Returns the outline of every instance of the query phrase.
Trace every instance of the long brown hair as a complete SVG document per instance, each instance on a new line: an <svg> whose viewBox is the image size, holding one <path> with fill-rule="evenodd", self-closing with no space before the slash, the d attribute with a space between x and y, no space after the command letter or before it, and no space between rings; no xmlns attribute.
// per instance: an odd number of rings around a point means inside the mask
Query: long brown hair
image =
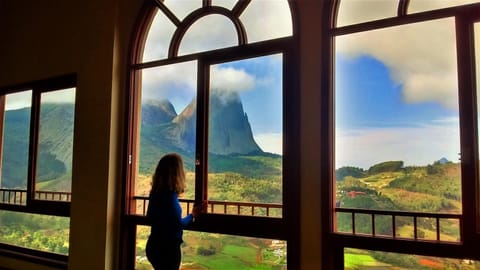
<svg viewBox="0 0 480 270"><path fill-rule="evenodd" d="M151 193L154 193L162 191L173 191L179 194L183 194L185 187L185 173L183 163L181 156L175 153L170 153L163 156L159 161L154 174L152 178L152 186Z"/></svg>

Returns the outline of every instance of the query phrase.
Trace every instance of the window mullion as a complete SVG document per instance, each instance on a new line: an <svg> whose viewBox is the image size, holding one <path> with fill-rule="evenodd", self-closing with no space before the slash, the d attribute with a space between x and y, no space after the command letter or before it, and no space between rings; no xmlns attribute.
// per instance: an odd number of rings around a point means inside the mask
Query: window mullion
<svg viewBox="0 0 480 270"><path fill-rule="evenodd" d="M4 95L0 95L0 171L2 167L3 169L3 148L4 134L5 114L5 110L6 96ZM0 178L1 176L1 170L0 172Z"/></svg>
<svg viewBox="0 0 480 270"><path fill-rule="evenodd" d="M39 118L40 116L39 109L40 111L40 98L41 92L34 88L32 91L32 99L30 127L29 144L28 170L27 179L27 207L31 207L32 200L35 200L35 188L37 163L38 143Z"/></svg>
<svg viewBox="0 0 480 270"><path fill-rule="evenodd" d="M474 60L472 56L474 51L473 40L473 26L467 19L457 15L456 19L457 51L458 85L459 95L461 149L462 179L462 205L463 219L461 231L461 237L468 247L468 240L473 240L473 235L475 231L475 225L476 207L472 207L472 202L476 202L476 192L470 192L476 189L478 174L478 152L476 120L476 98L474 88Z"/></svg>
<svg viewBox="0 0 480 270"><path fill-rule="evenodd" d="M209 83L209 67L200 59L197 64L198 65L197 82L197 125L196 140L195 173L196 176L195 181L195 200L197 203L207 199L208 197L207 191L208 157L208 107L209 93L208 89Z"/></svg>

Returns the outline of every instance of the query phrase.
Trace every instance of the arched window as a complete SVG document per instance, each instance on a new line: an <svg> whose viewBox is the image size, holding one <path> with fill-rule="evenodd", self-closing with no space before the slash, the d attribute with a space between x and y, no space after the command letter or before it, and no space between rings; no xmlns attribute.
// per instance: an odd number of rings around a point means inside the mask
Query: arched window
<svg viewBox="0 0 480 270"><path fill-rule="evenodd" d="M329 179L328 213L331 218L325 222L329 232L325 235L336 245L330 254L334 259L326 264L343 264L346 268L365 267L364 261L356 259L362 256L374 264L417 269L424 267L446 268L446 265L480 264L470 260L480 260L480 255L474 251L479 238L479 186L477 94L480 44L479 39L480 1L426 1L421 0L399 1L365 1L341 0L332 2L331 17L326 21L331 27L326 37L330 42L331 48L325 52L326 59L333 59L323 78L331 78L328 100L331 121L324 127L330 131L324 142L331 147L324 157L331 161L330 171L324 172L325 179Z"/></svg>
<svg viewBox="0 0 480 270"><path fill-rule="evenodd" d="M152 1L147 1L136 31L130 66L131 79L125 207L125 269L150 267L145 256L145 242L149 229L145 216L152 172L161 156L170 152L177 152L183 157L187 172L187 191L180 200L185 214L191 210L195 202L208 200L208 211L186 231L183 262L193 267L203 266L207 269L221 269L216 266L226 262L241 270L246 265L272 267L295 266L298 257L296 221L298 217L298 122L297 64L294 55L296 38L292 16L292 4L287 1Z"/></svg>

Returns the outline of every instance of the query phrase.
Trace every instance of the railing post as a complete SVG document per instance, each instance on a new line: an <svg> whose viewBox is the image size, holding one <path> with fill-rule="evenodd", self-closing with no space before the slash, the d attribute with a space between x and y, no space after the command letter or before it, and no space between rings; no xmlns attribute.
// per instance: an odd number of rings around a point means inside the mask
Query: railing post
<svg viewBox="0 0 480 270"><path fill-rule="evenodd" d="M371 214L372 230L372 236L375 236L376 235L375 230L375 214L373 213Z"/></svg>
<svg viewBox="0 0 480 270"><path fill-rule="evenodd" d="M394 215L392 215L392 234L393 234L392 236L395 240L396 236L396 222L395 220L396 216Z"/></svg>
<svg viewBox="0 0 480 270"><path fill-rule="evenodd" d="M357 234L354 232L356 231L355 228L355 212L352 211L352 216L351 214L352 218L352 233L353 235Z"/></svg>
<svg viewBox="0 0 480 270"><path fill-rule="evenodd" d="M437 241L440 241L440 219L438 216L436 219L436 235Z"/></svg>
<svg viewBox="0 0 480 270"><path fill-rule="evenodd" d="M418 237L417 230L417 216L415 216L413 217L414 223L414 227L413 225L414 229L413 227L414 231L414 238L416 241Z"/></svg>

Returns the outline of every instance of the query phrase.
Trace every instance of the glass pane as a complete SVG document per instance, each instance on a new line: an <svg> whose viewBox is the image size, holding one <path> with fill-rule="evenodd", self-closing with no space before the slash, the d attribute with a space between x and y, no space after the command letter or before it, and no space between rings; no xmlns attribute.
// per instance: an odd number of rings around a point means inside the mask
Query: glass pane
<svg viewBox="0 0 480 270"><path fill-rule="evenodd" d="M440 241L456 242L460 242L460 220L452 219L440 219L439 221L440 233Z"/></svg>
<svg viewBox="0 0 480 270"><path fill-rule="evenodd" d="M267 1L259 1L257 0L250 3L240 17L240 18L246 29L249 43L267 40L282 37L291 36L293 32L292 27L292 20L289 5L287 0Z"/></svg>
<svg viewBox="0 0 480 270"><path fill-rule="evenodd" d="M336 95L335 99L336 137L335 153L337 206L351 208L442 213L461 213L461 186L459 118L454 20L444 19L336 37ZM396 232L411 237L413 221L407 218Z"/></svg>
<svg viewBox="0 0 480 270"><path fill-rule="evenodd" d="M206 51L238 45L237 33L232 22L226 17L222 15L209 15L200 19L189 28L182 40L179 50L179 55L183 55L198 52Z"/></svg>
<svg viewBox="0 0 480 270"><path fill-rule="evenodd" d="M353 233L353 217L351 213L347 213L339 212L336 215L336 226L335 230L338 232L351 233Z"/></svg>
<svg viewBox="0 0 480 270"><path fill-rule="evenodd" d="M338 12L336 26L342 26L365 22L397 16L398 4L399 0L341 0Z"/></svg>
<svg viewBox="0 0 480 270"><path fill-rule="evenodd" d="M189 231L184 231L184 242L182 245L182 258L181 269L202 270L221 270L254 269L270 270L279 269L286 269L286 241L228 235ZM150 227L146 226L137 226L136 265L135 269L148 270L153 269L146 257L145 249L147 240L150 233Z"/></svg>
<svg viewBox="0 0 480 270"><path fill-rule="evenodd" d="M355 233L358 234L365 234L372 235L372 220L371 215L363 214L357 214L359 213L355 214Z"/></svg>
<svg viewBox="0 0 480 270"><path fill-rule="evenodd" d="M139 151L137 161L137 175L135 189L135 195L148 197L150 190L151 177L160 158L166 153L175 152L181 155L183 159L187 176L187 183L186 192L182 198L187 199L194 199L194 194L196 135L196 86L197 62L193 61L142 70L141 113L139 117L139 132L138 137ZM136 207L144 208L139 202Z"/></svg>
<svg viewBox="0 0 480 270"><path fill-rule="evenodd" d="M176 28L174 24L165 16L163 12L159 11L156 14L148 31L143 54L143 62L145 62L167 58L171 39Z"/></svg>
<svg viewBox="0 0 480 270"><path fill-rule="evenodd" d="M480 262L467 259L463 259L445 258L395 253L348 248L344 248L344 269L480 269Z"/></svg>
<svg viewBox="0 0 480 270"><path fill-rule="evenodd" d="M393 235L392 222L392 217L387 215L375 215L375 234L378 236L392 237Z"/></svg>
<svg viewBox="0 0 480 270"><path fill-rule="evenodd" d="M451 7L475 3L480 3L480 1L478 0L424 0L410 0L408 8L408 13L413 13L432 10Z"/></svg>
<svg viewBox="0 0 480 270"><path fill-rule="evenodd" d="M163 1L162 1L173 13L179 20L183 20L187 15L197 9L202 7L202 0L165 0Z"/></svg>
<svg viewBox="0 0 480 270"><path fill-rule="evenodd" d="M238 1L239 0L212 0L212 5L217 6L225 7L226 8L231 10L235 5Z"/></svg>
<svg viewBox="0 0 480 270"><path fill-rule="evenodd" d="M38 149L35 194L36 199L49 200L70 201L71 189L72 167L73 143L74 121L75 93L75 88L41 93L40 120L38 138Z"/></svg>
<svg viewBox="0 0 480 270"><path fill-rule="evenodd" d="M19 204L26 204L26 195L28 171L28 159L29 149L30 127L31 105L32 94L31 90L17 93L5 95L5 111L3 127L3 137L1 161L1 171L0 188L2 189L0 195L0 201L4 203Z"/></svg>
<svg viewBox="0 0 480 270"><path fill-rule="evenodd" d="M437 230L436 219L432 218L417 218L417 231L416 229L417 237L418 239L427 240L437 240L437 233L436 235Z"/></svg>
<svg viewBox="0 0 480 270"><path fill-rule="evenodd" d="M224 206L225 213L236 212L228 207L239 208L238 204L229 204L224 202L248 202L252 205L244 205L247 209L238 208L237 214L258 215L267 215L272 210L257 204L262 203L282 204L282 66L282 55L267 56L213 65L210 70L211 77L210 88L209 125L209 143L208 186L209 204L213 205L218 204ZM254 209L263 209L257 214ZM273 209L279 209L272 205Z"/></svg>
<svg viewBox="0 0 480 270"><path fill-rule="evenodd" d="M0 242L6 244L12 245L43 251L67 255L69 251L69 228L70 218L66 217L62 217L4 211L0 209Z"/></svg>

